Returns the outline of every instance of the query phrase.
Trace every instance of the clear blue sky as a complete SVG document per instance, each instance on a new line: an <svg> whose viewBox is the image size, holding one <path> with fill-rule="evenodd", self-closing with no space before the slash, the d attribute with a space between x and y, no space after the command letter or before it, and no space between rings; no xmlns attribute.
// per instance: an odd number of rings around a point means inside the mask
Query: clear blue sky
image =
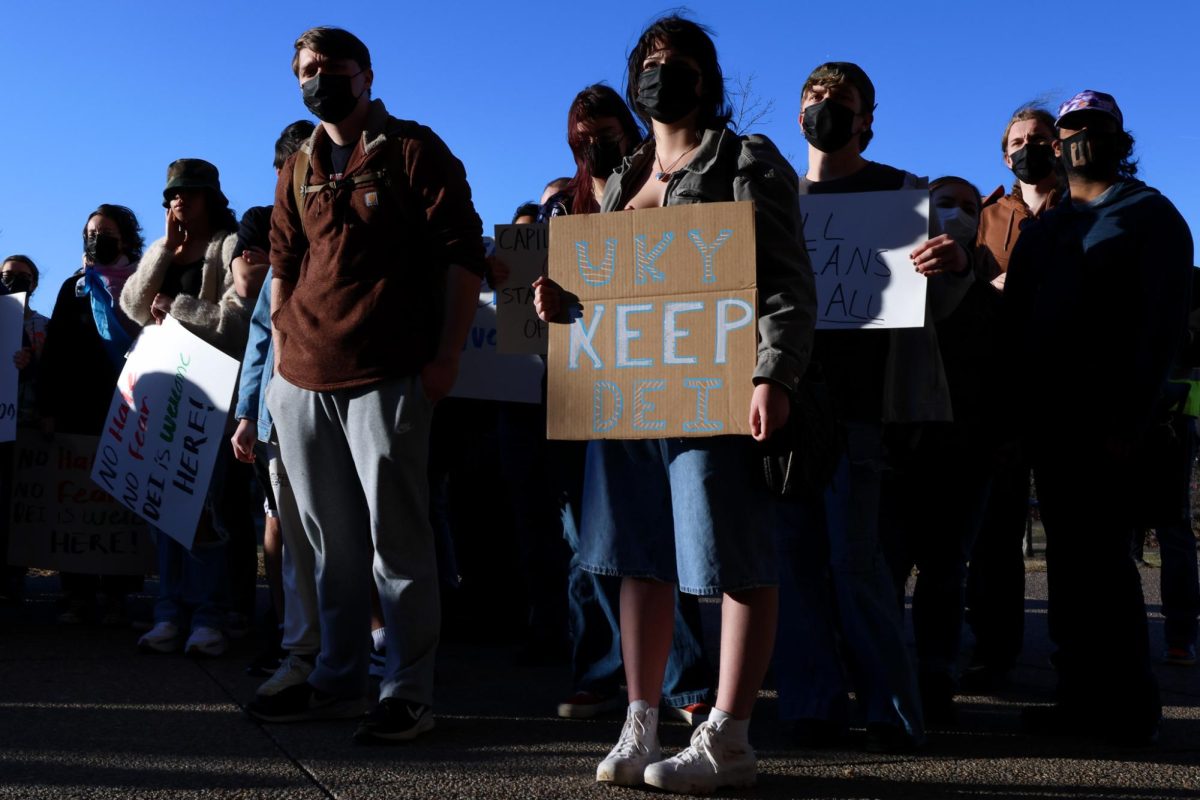
<svg viewBox="0 0 1200 800"><path fill-rule="evenodd" d="M367 43L374 60L374 92L395 115L430 124L465 164L485 226L507 222L519 201L537 197L546 180L574 171L565 142L565 110L579 88L603 80L623 92L625 56L644 25L670 6L620 0L599 3L439 2L127 2L89 3L42 0L0 6L0 50L5 64L0 144L5 166L0 202L0 253L28 253L45 272L34 306L48 314L57 285L80 264L80 232L88 212L103 201L129 205L140 216L148 242L163 235L162 191L167 163L178 157L204 157L219 166L224 190L237 211L271 201L273 142L284 125L307 115L289 66L294 38L309 26L328 23L350 29ZM1009 113L1025 101L1040 99L1053 107L1078 90L1090 88L1114 93L1137 140L1143 179L1166 194L1200 235L1200 105L1194 101L1200 78L1196 57L1200 4L1187 0L1069 3L941 2L694 0L691 16L713 28L726 77L754 78L753 89L775 109L757 131L769 135L802 172L807 152L796 124L799 87L812 67L826 60L854 60L868 71L877 87L876 135L866 155L923 175L961 174L986 191L1013 180L1000 159L999 140Z"/></svg>

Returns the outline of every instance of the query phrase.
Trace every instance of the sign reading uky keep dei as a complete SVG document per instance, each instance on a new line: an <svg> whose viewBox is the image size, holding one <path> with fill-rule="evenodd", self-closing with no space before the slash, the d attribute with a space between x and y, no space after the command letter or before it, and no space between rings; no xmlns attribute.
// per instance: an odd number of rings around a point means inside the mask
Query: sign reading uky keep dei
<svg viewBox="0 0 1200 800"><path fill-rule="evenodd" d="M928 239L928 193L927 189L854 193L803 195L800 200L806 248L810 257L817 290L817 328L831 330L919 327L924 326L927 279L915 271L908 256L911 251Z"/></svg>
<svg viewBox="0 0 1200 800"><path fill-rule="evenodd" d="M551 324L548 363L548 437L555 439L627 439L749 434L748 415L757 350L756 267L753 204L747 201L679 206L613 213L557 217L550 222L550 278L581 302L581 315L569 324Z"/></svg>
<svg viewBox="0 0 1200 800"><path fill-rule="evenodd" d="M227 445L224 434L239 363L185 329L171 316L162 325L143 329L122 369L96 455L91 479L121 504L185 546L191 548L219 449Z"/></svg>

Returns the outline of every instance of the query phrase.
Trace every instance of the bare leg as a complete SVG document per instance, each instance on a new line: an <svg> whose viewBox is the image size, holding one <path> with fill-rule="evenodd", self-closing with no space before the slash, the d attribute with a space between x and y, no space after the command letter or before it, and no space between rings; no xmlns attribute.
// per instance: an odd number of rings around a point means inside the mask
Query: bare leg
<svg viewBox="0 0 1200 800"><path fill-rule="evenodd" d="M657 708L660 702L663 678L673 636L675 601L675 587L671 584L648 579L624 578L621 585L620 606L620 632L629 701L643 700L652 708Z"/></svg>
<svg viewBox="0 0 1200 800"><path fill-rule="evenodd" d="M267 515L265 521L263 539L263 558L272 604L278 621L282 625L284 618L284 604L282 571L283 559L283 545L280 522L278 517Z"/></svg>
<svg viewBox="0 0 1200 800"><path fill-rule="evenodd" d="M763 587L724 595L722 606L719 683L716 707L738 719L749 718L769 666L775 639L778 609L778 590L774 587Z"/></svg>

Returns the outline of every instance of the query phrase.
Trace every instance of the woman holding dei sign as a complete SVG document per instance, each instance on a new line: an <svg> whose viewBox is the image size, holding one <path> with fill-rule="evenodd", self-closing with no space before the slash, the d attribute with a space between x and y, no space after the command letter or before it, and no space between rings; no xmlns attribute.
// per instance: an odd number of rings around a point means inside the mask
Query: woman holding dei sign
<svg viewBox="0 0 1200 800"><path fill-rule="evenodd" d="M207 161L184 158L170 163L162 203L167 210L165 236L150 246L121 291L121 307L131 320L143 326L161 324L168 314L204 340L240 360L249 328L250 304L236 292L230 267L236 246L237 221L220 187L218 169ZM249 514L248 499L244 509L234 508L245 497L231 481L228 493L219 489L228 465L225 447L220 449L222 456L214 467L210 492L191 554L166 534L158 535L159 595L154 612L155 626L138 640L139 649L150 652L174 652L182 647L188 655L221 655L228 646L223 629L228 605L227 526L223 524L222 510ZM183 625L190 624L190 635L182 641Z"/></svg>
<svg viewBox="0 0 1200 800"><path fill-rule="evenodd" d="M586 570L622 576L621 631L630 704L619 741L597 769L597 780L628 785L647 784L675 792L707 792L723 786L751 785L756 780L756 758L747 738L749 718L773 649L777 604L772 499L760 474L751 468L754 443L745 437L721 436L706 438L592 442L589 446L580 549ZM811 268L802 241L796 175L771 142L761 136L739 136L727 127L731 116L713 41L697 23L674 16L655 21L641 36L629 57L627 97L653 134L606 184L601 211L751 199L755 205L759 347L749 419L754 439L762 442L787 421L789 398L808 366L815 318L815 292ZM663 761L657 730L659 693L671 638L675 584L690 594L722 596L720 686L712 715L694 731L689 748ZM535 282L535 304L543 319L556 319L563 310L561 290L549 280Z"/></svg>

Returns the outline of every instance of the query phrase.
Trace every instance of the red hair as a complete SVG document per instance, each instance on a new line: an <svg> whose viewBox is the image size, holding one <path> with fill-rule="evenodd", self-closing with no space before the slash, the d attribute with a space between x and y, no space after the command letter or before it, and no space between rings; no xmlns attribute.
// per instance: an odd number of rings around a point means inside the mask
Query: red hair
<svg viewBox="0 0 1200 800"><path fill-rule="evenodd" d="M570 214L595 213L599 211L599 205L594 196L592 167L586 158L590 135L580 131L580 127L589 128L597 120L606 117L617 118L629 146L629 152L641 142L642 136L633 115L619 94L610 87L600 84L594 84L581 91L574 99L568 112L567 129L567 140L577 167L575 175L568 184L568 189L572 194Z"/></svg>

